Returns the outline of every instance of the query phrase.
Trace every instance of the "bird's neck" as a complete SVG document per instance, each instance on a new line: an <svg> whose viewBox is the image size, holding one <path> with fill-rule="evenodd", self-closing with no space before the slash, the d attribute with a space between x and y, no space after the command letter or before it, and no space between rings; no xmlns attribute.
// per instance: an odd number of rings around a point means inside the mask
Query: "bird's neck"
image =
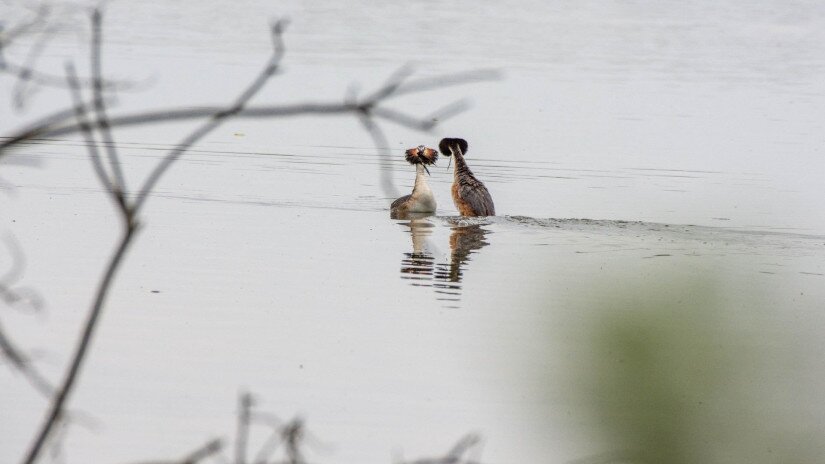
<svg viewBox="0 0 825 464"><path fill-rule="evenodd" d="M425 170L423 165L419 164L416 167L416 176L413 191L413 195L416 195L416 193L420 193L429 192L430 190L429 186L427 182L427 174Z"/></svg>
<svg viewBox="0 0 825 464"><path fill-rule="evenodd" d="M453 152L453 158L455 159L454 168L454 178L457 180L468 175L474 178L473 174L467 165L459 148Z"/></svg>
<svg viewBox="0 0 825 464"><path fill-rule="evenodd" d="M411 202L410 212L433 213L436 209L436 201L432 191L427 182L428 175L422 165L417 165L416 169L417 173L413 190L411 195L410 204Z"/></svg>

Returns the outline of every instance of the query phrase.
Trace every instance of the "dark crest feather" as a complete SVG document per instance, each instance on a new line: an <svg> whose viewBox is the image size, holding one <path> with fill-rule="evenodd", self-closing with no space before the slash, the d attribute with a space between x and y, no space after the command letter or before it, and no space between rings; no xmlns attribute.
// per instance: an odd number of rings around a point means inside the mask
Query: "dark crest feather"
<svg viewBox="0 0 825 464"><path fill-rule="evenodd" d="M446 156L451 157L452 153L449 148L458 146L462 154L466 154L468 150L468 145L467 141L461 138L443 138L439 144L439 150Z"/></svg>
<svg viewBox="0 0 825 464"><path fill-rule="evenodd" d="M436 150L429 148L425 148L425 153L421 153L418 147L406 150L405 154L405 158L408 163L415 165L415 164L432 165L436 163L439 154Z"/></svg>

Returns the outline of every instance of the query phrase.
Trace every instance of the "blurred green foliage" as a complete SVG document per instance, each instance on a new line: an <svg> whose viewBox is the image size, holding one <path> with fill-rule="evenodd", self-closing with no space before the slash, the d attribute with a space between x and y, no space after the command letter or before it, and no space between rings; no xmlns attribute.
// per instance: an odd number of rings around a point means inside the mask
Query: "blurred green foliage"
<svg viewBox="0 0 825 464"><path fill-rule="evenodd" d="M623 276L600 288L623 288L617 292L598 293L566 313L572 319L564 325L575 332L568 369L572 404L579 404L580 414L572 419L578 424L586 424L600 452L580 462L628 462L680 464L711 463L806 463L823 462L823 401L818 392L822 371L815 349L809 349L801 319L782 317L787 308L771 307L768 291L732 295L712 273L701 274L662 276L641 282ZM762 317L774 310L774 317Z"/></svg>

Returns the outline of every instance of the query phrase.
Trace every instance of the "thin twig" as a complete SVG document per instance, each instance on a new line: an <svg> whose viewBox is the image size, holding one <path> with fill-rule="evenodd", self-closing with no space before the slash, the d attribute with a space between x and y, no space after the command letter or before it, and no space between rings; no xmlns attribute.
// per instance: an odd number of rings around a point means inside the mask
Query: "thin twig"
<svg viewBox="0 0 825 464"><path fill-rule="evenodd" d="M33 292L28 297L18 288L12 288L15 282L22 276L25 266L24 256L18 244L11 235L6 235L4 239L10 254L11 265L4 275L0 278L0 299L7 305L16 306L21 302L27 302L35 310L39 310L41 306L40 296ZM36 390L48 398L53 394L54 388L44 375L40 373L6 333L0 323L0 355L9 361L13 367L19 371Z"/></svg>
<svg viewBox="0 0 825 464"><path fill-rule="evenodd" d="M20 310L24 304L29 311L36 312L41 310L43 306L42 296L34 290L25 287L15 286L15 282L19 280L23 274L25 267L25 257L20 246L12 234L4 234L3 241L9 250L11 265L2 277L0 277L0 298L6 305Z"/></svg>
<svg viewBox="0 0 825 464"><path fill-rule="evenodd" d="M361 100L364 107L368 109L381 101L385 100L394 94L395 94L401 84L411 75L414 70L410 64L406 64L394 72L390 76L380 88Z"/></svg>
<svg viewBox="0 0 825 464"><path fill-rule="evenodd" d="M393 93L394 96L399 96L436 90L453 86L479 82L490 82L502 79L502 73L499 69L485 68L480 68L461 72L442 75L437 75L426 78L414 79L402 84Z"/></svg>
<svg viewBox="0 0 825 464"><path fill-rule="evenodd" d="M287 459L289 464L302 464L305 462L300 451L300 444L303 438L303 421L297 417L284 427L283 432L283 437Z"/></svg>
<svg viewBox="0 0 825 464"><path fill-rule="evenodd" d="M223 441L219 439L213 439L200 448L192 452L179 462L182 464L195 464L202 460L207 458L221 451L223 447Z"/></svg>
<svg viewBox="0 0 825 464"><path fill-rule="evenodd" d="M479 436L475 434L468 434L460 439L443 457L418 459L413 461L401 461L402 463L411 464L480 464L477 457L472 457L473 451L478 449L481 440ZM465 458L465 453L470 455Z"/></svg>
<svg viewBox="0 0 825 464"><path fill-rule="evenodd" d="M268 461L270 456L277 450L281 443L282 435L282 430L277 426L271 433L261 446L253 462L255 464L266 464Z"/></svg>
<svg viewBox="0 0 825 464"><path fill-rule="evenodd" d="M97 125L100 129L100 133L106 149L113 178L113 189L124 194L127 192L124 176L120 165L114 140L112 136L106 113L105 103L103 97L103 78L101 60L101 45L102 41L101 14L99 9L95 9L92 14L92 37L91 54L93 87L93 98ZM124 206L123 195L116 195Z"/></svg>
<svg viewBox="0 0 825 464"><path fill-rule="evenodd" d="M97 290L93 305L86 321L82 334L71 358L72 360L58 391L53 398L49 410L43 423L23 462L27 464L31 464L37 461L38 457L54 426L60 421L64 411L64 405L71 394L87 353L112 282L139 227L136 222L130 222L126 229L113 256L112 256Z"/></svg>
<svg viewBox="0 0 825 464"><path fill-rule="evenodd" d="M70 85L71 93L75 107L75 116L81 129L94 170L99 180L107 192L118 205L123 205L120 192L116 190L104 166L97 147L97 142L94 137L92 126L87 117L86 107L84 106L80 92L80 87L74 67L71 63L67 63L66 66L67 79Z"/></svg>
<svg viewBox="0 0 825 464"><path fill-rule="evenodd" d="M7 233L3 235L3 240L9 253L11 264L9 268L0 279L0 285L7 289L8 289L22 277L26 264L25 257L19 244L11 233Z"/></svg>
<svg viewBox="0 0 825 464"><path fill-rule="evenodd" d="M225 107L211 106L202 106L187 108L169 108L119 116L109 118L110 127L127 127L160 122L172 122L211 117L226 110ZM56 137L80 132L82 129L77 122L67 120L74 114L67 111L60 111L40 120L17 132L0 144L0 158L8 153L7 149L22 142L35 138L43 138ZM234 117L245 118L288 117L302 115L334 115L358 111L358 107L354 105L346 105L331 103L313 103L309 102L290 105L259 107L261 108L247 108L237 113Z"/></svg>
<svg viewBox="0 0 825 464"><path fill-rule="evenodd" d="M75 119L76 110L73 105L71 108L64 109L56 111L40 119L38 123L30 125L30 128L21 130L15 138L10 138L4 143L11 142L12 145L16 143L24 143L31 140L44 140L44 138L39 136L50 127L56 126L64 122L69 118ZM95 102L83 103L84 107L92 106ZM0 158L4 153L0 147ZM12 141L15 139L19 140L16 142Z"/></svg>
<svg viewBox="0 0 825 464"><path fill-rule="evenodd" d="M36 76L34 69L36 63L49 41L57 31L53 28L48 28L41 31L39 39L31 46L20 72L16 74L17 79L13 91L13 96L14 106L18 109L22 109L25 105L25 100L27 91L30 85ZM4 62L3 67L8 71L9 65Z"/></svg>
<svg viewBox="0 0 825 464"><path fill-rule="evenodd" d="M12 43L19 36L27 32L35 26L45 22L45 18L50 14L51 10L49 6L45 4L40 4L34 17L30 21L22 23L5 31L0 24L0 48L6 47Z"/></svg>
<svg viewBox="0 0 825 464"><path fill-rule="evenodd" d="M251 419L251 409L254 402L251 394L247 392L241 395L239 399L239 406L235 444L235 464L246 464L246 457Z"/></svg>
<svg viewBox="0 0 825 464"><path fill-rule="evenodd" d="M264 118L287 117L303 115L337 115L364 112L365 106L370 108L376 118L381 119L386 117L384 111L378 111L378 104L387 100L372 102L367 98L360 102L349 100L343 103L329 103L307 102L288 105L254 107L246 107L238 111L234 116L240 118ZM225 110L221 107L209 106L182 108L169 108L111 117L108 121L111 127L127 127L151 123L182 121L212 116ZM0 157L4 156L9 148L32 138L55 137L80 132L81 128L76 121L67 120L71 115L64 111L48 116L18 131L0 144ZM409 83L403 88L389 94L387 98L405 94L429 91L438 88L436 82L443 81L445 87L464 83L486 81L497 78L497 75L480 69L477 75L472 72L442 75L424 80L419 83ZM410 126L408 122L418 118L410 117L409 121L402 121L397 118L387 118L394 122L418 130L433 126L424 123L420 118L418 124ZM446 106L459 108L464 104L459 101Z"/></svg>
<svg viewBox="0 0 825 464"><path fill-rule="evenodd" d="M451 117L467 110L470 106L468 100L459 100L450 103L442 107L422 118L416 118L390 108L380 107L373 108L370 112L374 117L383 119L404 126L423 131L430 131L441 121Z"/></svg>
<svg viewBox="0 0 825 464"><path fill-rule="evenodd" d="M28 358L15 346L11 340L5 333L0 323L0 354L12 364L26 379L36 390L49 399L54 392L54 388L46 378L37 369L33 367Z"/></svg>
<svg viewBox="0 0 825 464"><path fill-rule="evenodd" d="M66 421L62 421L57 427L54 433L55 437L52 441L49 447L49 454L52 462L56 464L65 464L66 461L65 456L65 451L63 445L64 438L68 433L68 425Z"/></svg>
<svg viewBox="0 0 825 464"><path fill-rule="evenodd" d="M286 424L275 415L263 412L256 412L253 417L257 422L265 424L271 428L270 434L260 447L253 462L255 464L267 464L272 456L282 444L293 447L295 451L285 450L285 454L296 456L301 454L297 451L300 444L307 444L316 448L329 448L329 445L323 443L306 429L301 418L295 418Z"/></svg>
<svg viewBox="0 0 825 464"><path fill-rule="evenodd" d="M379 173L381 181L381 187L386 197L393 198L398 196L398 192L392 180L391 171L391 151L386 137L381 129L375 122L368 112L358 113L359 119L365 129L372 138L378 154L379 160Z"/></svg>
<svg viewBox="0 0 825 464"><path fill-rule="evenodd" d="M42 35L30 48L23 65L13 63L4 58L3 52L11 46L16 38L27 33L36 26L45 25L49 16L56 16L62 20L66 17L65 12L52 14L52 5L41 4L31 20L8 30L0 29L0 72L6 73L16 77L17 81L14 92L15 98L15 103L19 108L23 103L23 95L27 87L31 84L53 87L67 87L64 77L41 72L35 68L35 64L55 32L59 32L62 26L59 24L41 28L35 32ZM101 86L106 89L128 90L141 87L139 83L123 81L107 81L102 81ZM87 88L93 86L93 78L79 78L82 87ZM70 7L72 11L79 11L80 7L76 9Z"/></svg>
<svg viewBox="0 0 825 464"><path fill-rule="evenodd" d="M124 233L114 254L111 258L103 277L99 284L93 304L63 381L53 397L49 410L39 431L27 454L24 463L29 464L36 462L53 429L63 418L65 405L73 390L87 354L112 282L139 227L127 208L122 209L124 220ZM81 100L80 90L73 65L67 64L67 77L75 103L76 115L79 125L84 128L83 133L86 139L88 150L99 179L107 190L117 201L120 194L114 190L103 168L92 133L91 127L86 118L86 112Z"/></svg>
<svg viewBox="0 0 825 464"><path fill-rule="evenodd" d="M144 461L134 464L196 464L218 453L223 449L224 445L223 441L220 439L213 439L189 453L183 458L174 460L162 460Z"/></svg>
<svg viewBox="0 0 825 464"><path fill-rule="evenodd" d="M204 123L189 135L176 147L153 169L140 189L133 204L133 210L136 214L141 208L162 176L166 173L170 166L194 144L224 122L228 117L236 115L241 112L250 99L257 93L278 69L285 50L282 40L282 34L286 21L278 21L272 26L273 52L265 67L257 77L244 91L230 107L216 112Z"/></svg>
<svg viewBox="0 0 825 464"><path fill-rule="evenodd" d="M26 305L25 309L35 312L39 311L43 306L42 296L35 290L25 287L17 287L13 289L0 280L0 299L7 305L16 309L22 309L21 303Z"/></svg>
<svg viewBox="0 0 825 464"><path fill-rule="evenodd" d="M12 63L6 60L0 64L0 71L31 83L49 87L62 88L66 87L65 78L58 75L54 75L42 72L36 69ZM109 80L103 82L102 86L107 90L130 91L146 86L146 82L136 82L119 80L115 81ZM85 77L79 77L78 80L82 88L89 88L92 84L92 79Z"/></svg>
<svg viewBox="0 0 825 464"><path fill-rule="evenodd" d="M378 105L390 97L438 87L437 83L411 84L401 87L410 69L403 68L394 74L388 83L363 100L334 104L315 103L295 105L246 108L248 103L279 68L284 49L282 39L283 21L272 26L273 53L264 70L228 108L206 108L142 113L112 118L106 116L102 96L107 84L103 81L99 59L100 34L99 12L92 18L98 31L93 33L94 102L98 121L89 123L80 90L83 85L71 65L67 65L67 86L72 92L75 122L65 120L66 114L53 115L43 124L36 125L0 144L0 157L3 149L35 137L60 135L81 132L85 139L96 174L110 195L118 201L124 221L124 231L99 283L89 312L63 379L53 396L47 413L23 461L27 464L35 463L59 425L64 424L67 416L66 405L79 377L91 344L113 281L139 228L137 213L162 177L176 160L192 146L230 117L271 117L316 114L356 114L372 137L380 153L388 148L387 140L374 118L381 118L415 128L432 128L425 120L404 117L403 113L379 110ZM203 117L210 117L163 158L146 179L133 202L128 202L119 187L123 185L120 180L113 181L107 173L97 149L93 131L98 128L106 139L112 127ZM303 423L296 419L280 430L290 464L304 463L299 447L303 434ZM251 402L251 397L244 395L244 414L240 417L236 452L237 464L245 464ZM193 462L218 452L222 446L219 442L211 442L201 450L188 456L184 462ZM385 171L382 184L386 191L395 190ZM442 114L452 114L462 105L459 101ZM453 85L467 76L445 80L445 85ZM113 170L118 164L116 154L109 154ZM448 456L452 463L461 458L452 451ZM382 156L382 165L388 168L389 156ZM106 144L115 147L111 137ZM5 72L10 69L4 64Z"/></svg>

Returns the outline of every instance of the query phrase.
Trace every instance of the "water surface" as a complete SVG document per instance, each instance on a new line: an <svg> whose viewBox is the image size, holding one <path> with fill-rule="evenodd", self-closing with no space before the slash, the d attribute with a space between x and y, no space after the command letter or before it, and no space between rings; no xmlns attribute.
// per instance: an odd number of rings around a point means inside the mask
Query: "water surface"
<svg viewBox="0 0 825 464"><path fill-rule="evenodd" d="M474 107L426 135L388 124L384 127L396 159L384 165L356 119L344 117L230 121L180 159L144 209L143 228L117 281L72 406L93 416L95 427L72 427L63 445L68 462L120 462L181 456L213 436L232 436L238 391L255 391L262 407L285 418L299 413L322 443L310 453L313 462L388 462L399 449L407 458L440 455L468 431L484 435L483 462L564 462L611 450L589 432L598 424L575 415L564 366L578 355L571 340L585 330L568 316L597 293L626 290L626 279L656 282L663 274L714 281L725 304L723 314L747 334L771 326L777 338L750 341L754 346L802 346L806 355L779 376L790 381L804 371L803 394L772 404L792 416L804 402L812 412L798 421L815 435L821 431L822 344L812 334L821 333L825 266L825 216L821 208L825 109L823 6L815 2L786 3L766 0L741 8L709 2L547 3L414 2L396 6L247 2L109 4L107 8L105 62L109 74L148 82L140 92L121 92L113 112L230 102L268 55L267 17L289 15L287 65L254 102L340 101L352 81L366 92L408 61L420 77L484 66L503 69L505 79L398 99L394 107L420 115L457 98L470 97ZM14 236L25 254L24 285L38 289L48 307L41 317L4 309L2 323L52 379L60 375L106 259L118 236L115 213L93 176L81 139L69 137L29 141L0 165L3 231ZM435 146L442 135L469 139L468 163L491 190L500 218L460 219L450 199L451 174L441 162L429 180L440 206L435 216L391 221L387 207L394 197L381 189L381 174L390 173L399 196L411 188L415 172L402 160L403 149L421 144ZM0 462L20 457L47 404L17 374L0 368L4 394L0 401ZM115 131L128 185L133 188L194 123L174 123ZM2 102L2 134L69 101L63 89L34 92L22 113ZM56 36L39 65L58 73L86 36L69 32ZM3 77L0 95L11 94L15 82ZM754 383L770 385L768 372L758 374Z"/></svg>

